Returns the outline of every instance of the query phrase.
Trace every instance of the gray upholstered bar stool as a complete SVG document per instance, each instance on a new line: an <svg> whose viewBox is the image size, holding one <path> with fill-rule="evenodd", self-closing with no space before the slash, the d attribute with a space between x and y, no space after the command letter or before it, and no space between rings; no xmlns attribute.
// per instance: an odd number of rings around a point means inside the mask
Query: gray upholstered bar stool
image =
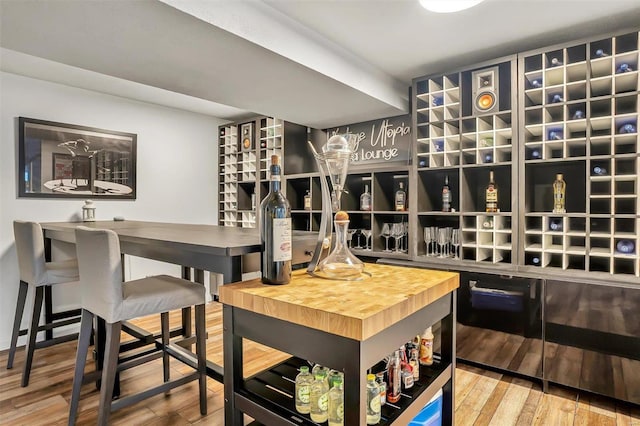
<svg viewBox="0 0 640 426"><path fill-rule="evenodd" d="M46 262L45 255L44 237L40 224L35 222L14 221L14 233L19 267L20 285L7 363L7 369L11 369L13 365L17 342L19 335L28 334L21 386L25 388L28 384L35 349L41 348L76 339L78 334L74 333L39 342L35 342L38 331L48 330L78 322L80 319L78 310L65 311L57 314L62 319L39 325L45 287L58 284L75 282L79 281L78 267L76 259L57 262ZM30 324L28 329L21 330L20 327L28 291L30 287L34 287L34 298Z"/></svg>
<svg viewBox="0 0 640 426"><path fill-rule="evenodd" d="M206 393L205 290L203 285L164 275L123 282L120 243L117 235L114 231L80 227L76 228L76 245L80 273L82 314L68 424L75 424L80 394L93 319L95 315L106 322L106 339L104 361L102 369L98 421L98 425L106 425L111 411L128 406L148 397L164 392L193 380L199 380L200 412L205 416L207 409ZM118 365L122 321L157 313L161 314L164 383L141 393L126 396L112 402L112 396L116 372L142 363L138 359L130 365ZM197 371L181 378L169 380L169 355L172 351L169 345L169 321L168 312L195 305Z"/></svg>

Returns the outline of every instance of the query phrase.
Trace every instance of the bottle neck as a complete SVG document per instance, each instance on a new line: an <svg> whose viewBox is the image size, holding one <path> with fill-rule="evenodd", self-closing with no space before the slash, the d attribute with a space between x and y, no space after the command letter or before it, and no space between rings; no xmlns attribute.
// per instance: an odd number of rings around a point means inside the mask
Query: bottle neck
<svg viewBox="0 0 640 426"><path fill-rule="evenodd" d="M271 166L270 172L271 174L270 186L270 190L271 192L275 192L280 191L281 187L281 183L280 168L279 166Z"/></svg>

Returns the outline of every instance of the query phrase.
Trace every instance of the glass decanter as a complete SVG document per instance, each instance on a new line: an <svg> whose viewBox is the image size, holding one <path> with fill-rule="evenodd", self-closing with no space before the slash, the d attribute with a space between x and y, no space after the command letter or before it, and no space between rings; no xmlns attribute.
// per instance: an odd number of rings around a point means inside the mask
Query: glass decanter
<svg viewBox="0 0 640 426"><path fill-rule="evenodd" d="M319 263L319 269L325 277L344 280L354 280L361 279L365 264L350 252L347 242L349 221L349 217L347 213L343 211L336 212L334 223L336 236L336 243L332 252L323 260Z"/></svg>

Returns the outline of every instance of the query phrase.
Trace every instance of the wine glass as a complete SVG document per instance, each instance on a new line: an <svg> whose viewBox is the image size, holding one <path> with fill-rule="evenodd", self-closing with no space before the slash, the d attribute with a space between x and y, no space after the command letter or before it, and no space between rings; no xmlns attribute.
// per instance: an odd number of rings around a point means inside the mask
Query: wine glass
<svg viewBox="0 0 640 426"><path fill-rule="evenodd" d="M400 250L399 245L401 238L402 240L403 232L403 228L404 228L402 223L393 223L392 226L391 230L391 234L394 238L395 242L395 252L399 252Z"/></svg>
<svg viewBox="0 0 640 426"><path fill-rule="evenodd" d="M347 232L347 244L349 248L351 248L353 236L357 231L357 229L348 229Z"/></svg>
<svg viewBox="0 0 640 426"><path fill-rule="evenodd" d="M403 233L404 241L403 248L403 252L408 252L408 242L409 226L409 222L403 222Z"/></svg>
<svg viewBox="0 0 640 426"><path fill-rule="evenodd" d="M437 243L439 247L439 250L440 254L438 257L442 258L446 257L444 250L446 244L447 238L447 232L446 228L438 228L437 239Z"/></svg>
<svg viewBox="0 0 640 426"><path fill-rule="evenodd" d="M433 240L432 231L431 227L424 227L423 231L424 235L424 239L426 251L425 256L430 256L430 253L431 243Z"/></svg>
<svg viewBox="0 0 640 426"><path fill-rule="evenodd" d="M365 249L370 250L372 250L371 238L372 234L372 230L370 229L362 229L361 233L365 236Z"/></svg>
<svg viewBox="0 0 640 426"><path fill-rule="evenodd" d="M453 227L446 227L445 230L445 256L450 258L451 254L451 239Z"/></svg>
<svg viewBox="0 0 640 426"><path fill-rule="evenodd" d="M356 229L355 231L357 238L356 240L357 244L357 245L352 248L356 249L362 249L361 242L362 230L360 229Z"/></svg>
<svg viewBox="0 0 640 426"><path fill-rule="evenodd" d="M388 245L388 241L391 236L391 232L390 225L389 223L384 223L381 232L381 236L385 238L386 239L385 243L385 252L390 252Z"/></svg>
<svg viewBox="0 0 640 426"><path fill-rule="evenodd" d="M453 258L455 259L459 259L458 252L458 247L460 246L461 242L461 234L460 229L453 229L452 232L451 239L451 243L454 249L454 254Z"/></svg>
<svg viewBox="0 0 640 426"><path fill-rule="evenodd" d="M437 234L438 228L436 227L430 227L431 232L430 230L431 236L430 245L433 247L432 256L436 256L436 252L437 246L436 247Z"/></svg>

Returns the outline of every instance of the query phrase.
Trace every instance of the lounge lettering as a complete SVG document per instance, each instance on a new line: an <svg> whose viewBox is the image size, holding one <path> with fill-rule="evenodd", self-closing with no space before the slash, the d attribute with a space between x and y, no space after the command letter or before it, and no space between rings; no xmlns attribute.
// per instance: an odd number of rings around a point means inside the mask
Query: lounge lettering
<svg viewBox="0 0 640 426"><path fill-rule="evenodd" d="M334 128L328 132L329 136L348 132L356 135L356 142L351 160L356 164L366 164L371 163L407 161L409 159L409 155L411 140L411 129L410 125L404 124L409 122L409 117L405 115L396 117L382 119L382 120L353 124L344 127L345 131L340 128Z"/></svg>

